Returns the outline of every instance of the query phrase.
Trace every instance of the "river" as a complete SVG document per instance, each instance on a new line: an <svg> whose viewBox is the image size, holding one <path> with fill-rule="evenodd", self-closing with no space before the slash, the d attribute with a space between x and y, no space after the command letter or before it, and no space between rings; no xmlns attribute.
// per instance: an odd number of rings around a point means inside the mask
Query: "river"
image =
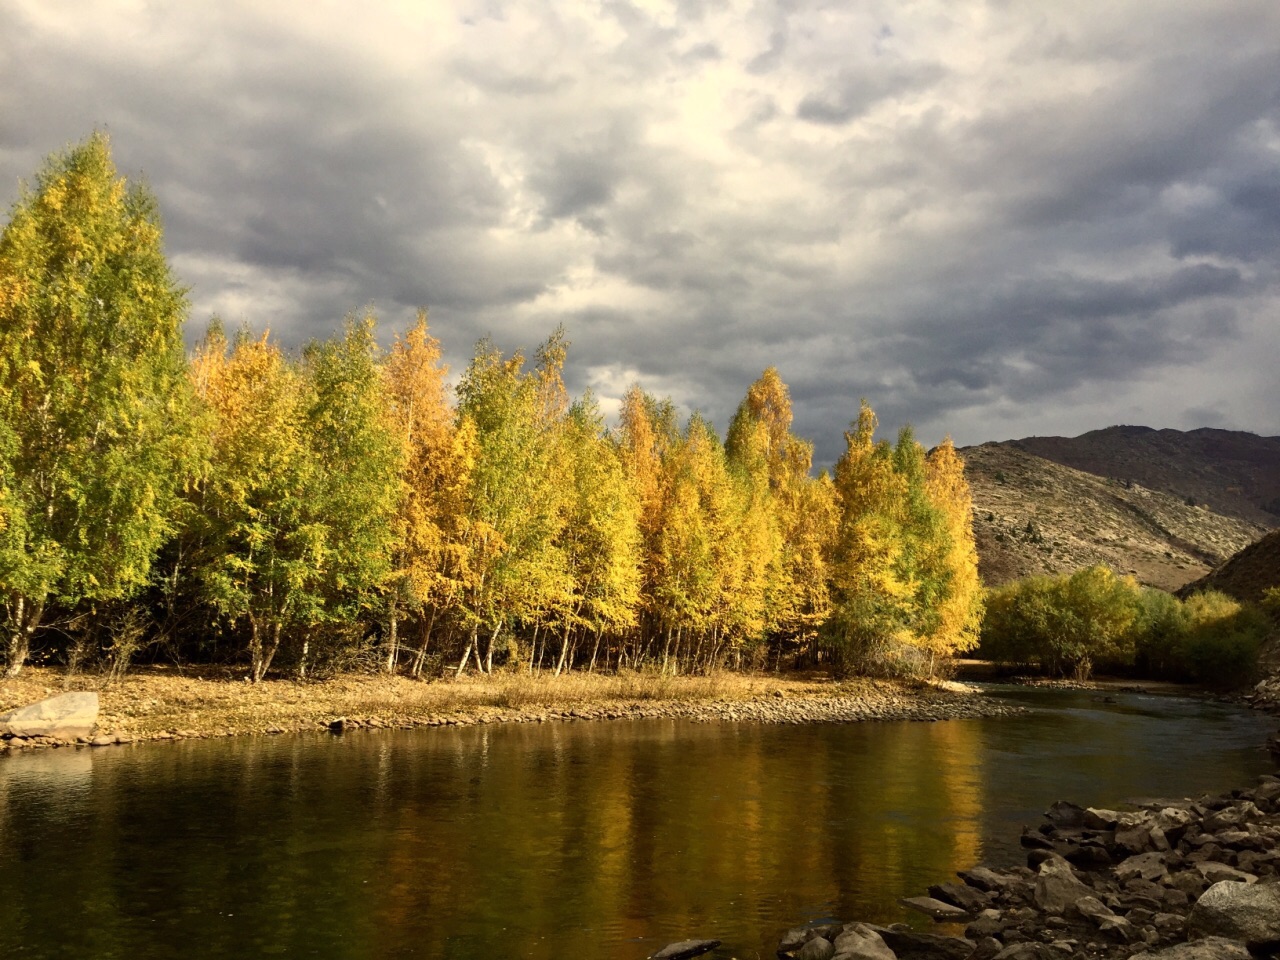
<svg viewBox="0 0 1280 960"><path fill-rule="evenodd" d="M770 957L782 928L822 917L890 922L908 917L895 902L978 862L1021 863L1017 834L1056 798L1109 807L1138 796L1185 796L1243 785L1273 766L1259 747L1275 722L1234 707L1188 699L1122 693L1110 704L1094 693L993 687L994 694L1032 708L1025 716L979 720L777 726L661 720L470 727L134 745L109 749L28 753L0 759L0 956L138 960L175 957L466 958L642 958L669 941L697 936L724 940L717 957Z"/></svg>

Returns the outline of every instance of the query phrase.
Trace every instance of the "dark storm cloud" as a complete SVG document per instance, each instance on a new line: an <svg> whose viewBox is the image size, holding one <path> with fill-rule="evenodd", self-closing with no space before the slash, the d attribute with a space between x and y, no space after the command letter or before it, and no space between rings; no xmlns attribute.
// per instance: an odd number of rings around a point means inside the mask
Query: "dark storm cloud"
<svg viewBox="0 0 1280 960"><path fill-rule="evenodd" d="M372 302L394 328L425 304L456 369L477 337L492 333L503 348L532 348L560 321L571 336L570 387L593 387L608 408L633 378L724 425L752 379L773 364L792 387L798 430L817 440L819 462L831 462L862 395L874 404L887 431L910 419L929 443L950 429L962 443L1030 433L1079 432L1127 417L1180 428L1211 422L1273 433L1278 390L1267 360L1280 352L1280 8L1265 0L1213 5L1172 1L1156 17L1140 3L1025 9L969 3L834 5L804 0L746 5L614 1L597 8L547 2L437 4L410 12L325 5L48 5L29 0L11 6L0 59L0 177L12 186L50 151L105 125L122 171L145 174L159 198L173 263L192 290L196 328L211 313L274 330L292 345L333 331L344 313Z"/></svg>

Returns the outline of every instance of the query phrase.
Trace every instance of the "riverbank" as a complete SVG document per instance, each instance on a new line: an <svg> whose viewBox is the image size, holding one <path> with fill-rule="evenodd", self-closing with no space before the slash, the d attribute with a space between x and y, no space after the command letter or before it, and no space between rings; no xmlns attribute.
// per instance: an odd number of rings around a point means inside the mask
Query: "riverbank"
<svg viewBox="0 0 1280 960"><path fill-rule="evenodd" d="M942 882L928 888L928 895L903 899L902 905L946 925L942 934L919 932L906 924L818 923L792 929L782 936L778 955L799 960L925 960L1065 960L1069 957L1120 960L1140 953L1169 960L1247 960L1252 954L1275 955L1280 933L1280 777L1266 775L1252 788L1190 800L1152 800L1125 812L1054 803L1038 830L1025 829L1021 838L1028 864L997 869L981 866L958 872L959 881ZM963 924L963 936L952 933Z"/></svg>
<svg viewBox="0 0 1280 960"><path fill-rule="evenodd" d="M665 676L645 673L544 675L504 674L426 682L409 678L351 674L316 682L270 680L254 685L229 672L192 673L158 667L142 669L111 685L94 676L67 677L53 669L33 668L0 683L0 713L71 690L97 690L101 709L92 741L101 745L139 741L277 734L328 729L395 728L632 719L663 717L707 721L795 723L907 720L929 721L1018 714L1022 708L1005 704L963 684L856 679L838 682L815 676L723 673L707 677ZM0 751L67 744L34 737L0 742Z"/></svg>

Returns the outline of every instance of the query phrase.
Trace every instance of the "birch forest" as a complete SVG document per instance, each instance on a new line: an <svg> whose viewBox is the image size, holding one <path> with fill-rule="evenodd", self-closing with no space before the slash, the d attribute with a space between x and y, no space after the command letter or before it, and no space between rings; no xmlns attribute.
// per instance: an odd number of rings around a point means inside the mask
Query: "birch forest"
<svg viewBox="0 0 1280 960"><path fill-rule="evenodd" d="M165 260L155 199L116 174L104 135L51 159L15 204L0 240L0 554L5 670L13 676L31 661L120 672L141 659L238 664L255 683L270 674L306 677L346 670L379 670L425 677L512 670L548 673L636 669L681 673L823 664L837 672L928 673L941 658L975 647L982 607L964 466L949 439L927 453L908 427L885 441L869 404L852 411L844 452L831 472L814 472L812 443L793 434L789 389L772 367L749 386L723 438L711 423L633 385L610 424L592 395L570 396L564 381L571 343L558 328L528 357L482 340L454 385L424 311L409 329L382 345L372 311L352 313L339 334L292 352L262 328L227 330L214 320L193 350L183 346L186 294Z"/></svg>

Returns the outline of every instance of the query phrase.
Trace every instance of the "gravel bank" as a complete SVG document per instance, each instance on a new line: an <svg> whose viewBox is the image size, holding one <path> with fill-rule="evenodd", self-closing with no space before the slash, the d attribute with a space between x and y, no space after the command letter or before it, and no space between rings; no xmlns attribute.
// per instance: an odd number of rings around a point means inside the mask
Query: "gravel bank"
<svg viewBox="0 0 1280 960"><path fill-rule="evenodd" d="M676 718L697 722L734 722L793 724L904 720L931 721L1018 714L1024 711L960 683L916 684L867 680L840 683L766 675L705 678L602 677L478 679L426 683L398 678L349 676L316 683L272 682L252 686L241 681L141 674L100 692L102 708L93 736L70 741L42 737L0 740L0 753L60 746L81 746L246 735L272 735L307 731L465 726L498 723L533 723ZM0 711L59 693L62 679L50 671L0 683ZM75 689L93 689L90 681L82 680Z"/></svg>

